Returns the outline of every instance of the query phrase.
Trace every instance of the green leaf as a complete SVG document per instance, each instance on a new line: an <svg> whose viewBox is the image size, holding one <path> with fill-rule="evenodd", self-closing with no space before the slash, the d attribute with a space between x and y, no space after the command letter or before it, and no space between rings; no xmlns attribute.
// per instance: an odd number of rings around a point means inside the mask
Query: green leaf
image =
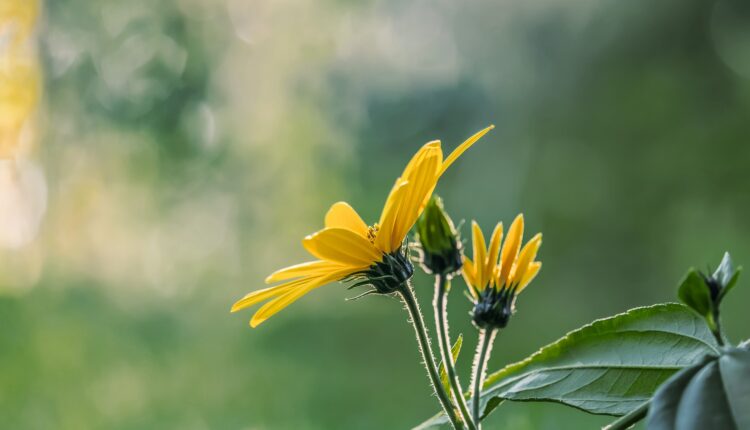
<svg viewBox="0 0 750 430"><path fill-rule="evenodd" d="M594 414L623 415L650 399L660 384L682 368L693 365L707 354L718 354L718 345L703 320L685 306L675 303L669 303L633 309L625 313L599 320L572 332L520 362L510 365L488 377L482 395L485 417L502 400L559 402ZM432 428L446 422L443 416L436 416L423 424L420 429Z"/></svg>
<svg viewBox="0 0 750 430"><path fill-rule="evenodd" d="M439 367L439 374L441 382L447 393L451 393L451 389L444 361L441 360ZM451 349L451 354L453 358L453 362L455 363L460 353L463 341L463 336L460 334Z"/></svg>
<svg viewBox="0 0 750 430"><path fill-rule="evenodd" d="M723 385L730 408L733 417L738 429L750 429L750 351L743 349L732 349L722 355L718 361Z"/></svg>
<svg viewBox="0 0 750 430"><path fill-rule="evenodd" d="M683 303L693 309L700 315L707 318L711 313L712 302L709 288L706 284L704 279L695 269L691 269L681 284L678 291L678 296Z"/></svg>
<svg viewBox="0 0 750 430"><path fill-rule="evenodd" d="M692 379L703 367L709 360L684 369L674 375L658 389L650 405L647 417L648 428L663 429L669 429L674 425L675 419L680 403L681 395L689 384Z"/></svg>
<svg viewBox="0 0 750 430"><path fill-rule="evenodd" d="M714 356L706 357L701 363L683 370L673 376L654 395L647 418L647 429L654 430L745 429L750 428L750 370L750 351L743 349L733 348L724 351L719 357Z"/></svg>

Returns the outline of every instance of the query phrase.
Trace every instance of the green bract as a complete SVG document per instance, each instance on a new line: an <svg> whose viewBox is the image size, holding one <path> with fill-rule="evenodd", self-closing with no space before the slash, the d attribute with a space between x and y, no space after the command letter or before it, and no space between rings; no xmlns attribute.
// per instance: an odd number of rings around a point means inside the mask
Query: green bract
<svg viewBox="0 0 750 430"><path fill-rule="evenodd" d="M710 275L705 275L694 269L690 270L679 287L678 294L681 301L690 307L702 316L710 320L718 309L721 302L728 292L733 288L737 281L741 272L741 268L734 268L729 252L725 253L721 262L715 272Z"/></svg>
<svg viewBox="0 0 750 430"><path fill-rule="evenodd" d="M445 364L442 360L439 365L439 373L441 382L446 392L451 393L451 389L448 376ZM454 363L456 362L461 350L463 343L463 336L461 333L458 337L451 349L451 354L453 358Z"/></svg>

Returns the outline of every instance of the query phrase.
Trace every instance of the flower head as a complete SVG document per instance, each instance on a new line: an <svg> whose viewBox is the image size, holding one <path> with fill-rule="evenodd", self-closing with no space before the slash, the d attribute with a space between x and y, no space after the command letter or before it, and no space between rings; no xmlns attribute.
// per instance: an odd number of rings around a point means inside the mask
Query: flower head
<svg viewBox="0 0 750 430"><path fill-rule="evenodd" d="M460 239L451 219L444 210L442 200L434 195L429 201L422 215L417 222L416 228L420 249L420 264L427 273L445 275L451 275L459 271L463 265Z"/></svg>
<svg viewBox="0 0 750 430"><path fill-rule="evenodd" d="M512 223L501 249L503 230L502 222L497 224L491 237L489 246L485 245L485 239L477 222L472 222L473 254L474 261L464 256L463 274L474 302L473 317L474 323L481 328L501 328L506 325L513 311L516 296L525 289L537 274L541 267L541 262L534 260L542 241L542 234L537 234L521 248L524 225L524 216L520 213Z"/></svg>
<svg viewBox="0 0 750 430"><path fill-rule="evenodd" d="M443 159L440 141L433 141L426 144L413 156L400 177L396 181L386 201L378 223L368 226L351 206L343 201L332 205L325 217L325 228L304 238L302 245L316 260L288 267L275 272L266 278L267 283L283 282L277 285L250 293L233 305L232 313L268 300L252 317L250 325L255 327L312 290L329 283L340 280L363 279L362 283L372 285L377 293L391 293L413 275L413 268L405 253L404 240L425 206L442 174L460 155L494 127L490 126L473 135L454 150L447 158Z"/></svg>

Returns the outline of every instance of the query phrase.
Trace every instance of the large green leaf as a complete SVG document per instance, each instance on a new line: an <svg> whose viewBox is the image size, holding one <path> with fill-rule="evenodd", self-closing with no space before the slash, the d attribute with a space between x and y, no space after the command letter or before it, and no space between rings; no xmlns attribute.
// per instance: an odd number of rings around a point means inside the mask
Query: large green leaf
<svg viewBox="0 0 750 430"><path fill-rule="evenodd" d="M599 320L572 332L520 362L510 365L488 377L482 396L485 417L502 400L560 402L594 414L624 415L650 398L662 382L681 369L694 364L707 354L718 355L718 347L712 335L701 318L681 304L669 303L633 309L625 313ZM418 427L424 429L443 424L445 418L437 416Z"/></svg>
<svg viewBox="0 0 750 430"><path fill-rule="evenodd" d="M692 430L707 429L740 430L750 428L750 350L732 348L724 351L720 357L710 357L701 363L683 370L676 374L660 387L654 396L647 418L647 429L652 430Z"/></svg>

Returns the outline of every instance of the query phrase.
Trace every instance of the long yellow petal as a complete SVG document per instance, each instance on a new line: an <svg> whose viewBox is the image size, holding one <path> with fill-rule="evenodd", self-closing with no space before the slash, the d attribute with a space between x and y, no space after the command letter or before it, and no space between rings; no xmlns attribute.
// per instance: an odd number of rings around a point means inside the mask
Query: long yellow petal
<svg viewBox="0 0 750 430"><path fill-rule="evenodd" d="M488 280L493 279L493 273L497 264L503 232L503 225L500 221L496 226L492 234L488 250L488 254L484 270Z"/></svg>
<svg viewBox="0 0 750 430"><path fill-rule="evenodd" d="M256 327L260 324L304 295L314 289L329 283L343 278L352 273L351 269L343 269L330 273L324 276L305 278L294 282L299 282L293 289L287 290L284 294L265 304L254 314L250 322L251 327Z"/></svg>
<svg viewBox="0 0 750 430"><path fill-rule="evenodd" d="M318 260L299 264L280 269L274 272L265 279L265 282L269 284L271 283L290 279L305 276L313 276L322 275L329 272L343 268L341 263Z"/></svg>
<svg viewBox="0 0 750 430"><path fill-rule="evenodd" d="M437 174L442 158L442 151L438 143L425 145L409 164L402 178L408 181L410 185L399 209L394 225L392 240L392 248L397 248L401 243L418 218L423 208L423 204L430 196L435 187L438 178Z"/></svg>
<svg viewBox="0 0 750 430"><path fill-rule="evenodd" d="M386 201L379 223L379 229L375 241L375 246L384 253L392 253L398 246L394 248L392 239L395 223L398 213L410 186L409 182L399 178L393 188Z"/></svg>
<svg viewBox="0 0 750 430"><path fill-rule="evenodd" d="M251 292L232 305L231 312L236 312L268 299L284 294L298 286L305 283L307 279L299 279L275 286Z"/></svg>
<svg viewBox="0 0 750 430"><path fill-rule="evenodd" d="M368 226L354 209L347 202L337 202L331 206L325 217L325 226L331 228L342 228L350 230L364 237L367 237L368 231Z"/></svg>
<svg viewBox="0 0 750 430"><path fill-rule="evenodd" d="M542 235L538 233L523 247L509 277L509 285L520 281L524 276L531 262L533 262L542 243Z"/></svg>
<svg viewBox="0 0 750 430"><path fill-rule="evenodd" d="M326 260L335 261L346 265L360 267L358 266L369 265L375 262L381 261L382 257L381 253L365 238L349 230L340 228L326 228L303 239L303 245L307 251L319 259Z"/></svg>
<svg viewBox="0 0 750 430"><path fill-rule="evenodd" d="M465 280L469 288L471 294L476 297L474 289L482 290L482 288L476 285L475 268L473 263L468 257L463 257L463 264L462 273Z"/></svg>
<svg viewBox="0 0 750 430"><path fill-rule="evenodd" d="M272 316L291 304L316 287L312 282L312 284L292 290L262 306L253 316L250 322L250 326L254 328L262 323Z"/></svg>
<svg viewBox="0 0 750 430"><path fill-rule="evenodd" d="M488 281L485 277L485 270L484 270L486 258L486 246L484 237L480 227L476 221L472 221L472 232L473 254L473 260L475 264L475 278L477 289L483 290Z"/></svg>
<svg viewBox="0 0 750 430"><path fill-rule="evenodd" d="M536 276L541 268L542 264L541 262L532 262L528 267L523 277L520 282L515 294L518 294L523 291L526 287Z"/></svg>
<svg viewBox="0 0 750 430"><path fill-rule="evenodd" d="M490 125L490 126L478 132L473 135L460 145L443 161L439 174L440 177L453 163L457 159L468 149L476 142L488 132L493 129L494 129L495 125Z"/></svg>
<svg viewBox="0 0 750 430"><path fill-rule="evenodd" d="M500 262L500 274L498 279L499 283L498 284L499 286L506 282L519 251L522 240L524 225L524 221L523 214L519 214L515 219L509 228L508 233L502 248Z"/></svg>

